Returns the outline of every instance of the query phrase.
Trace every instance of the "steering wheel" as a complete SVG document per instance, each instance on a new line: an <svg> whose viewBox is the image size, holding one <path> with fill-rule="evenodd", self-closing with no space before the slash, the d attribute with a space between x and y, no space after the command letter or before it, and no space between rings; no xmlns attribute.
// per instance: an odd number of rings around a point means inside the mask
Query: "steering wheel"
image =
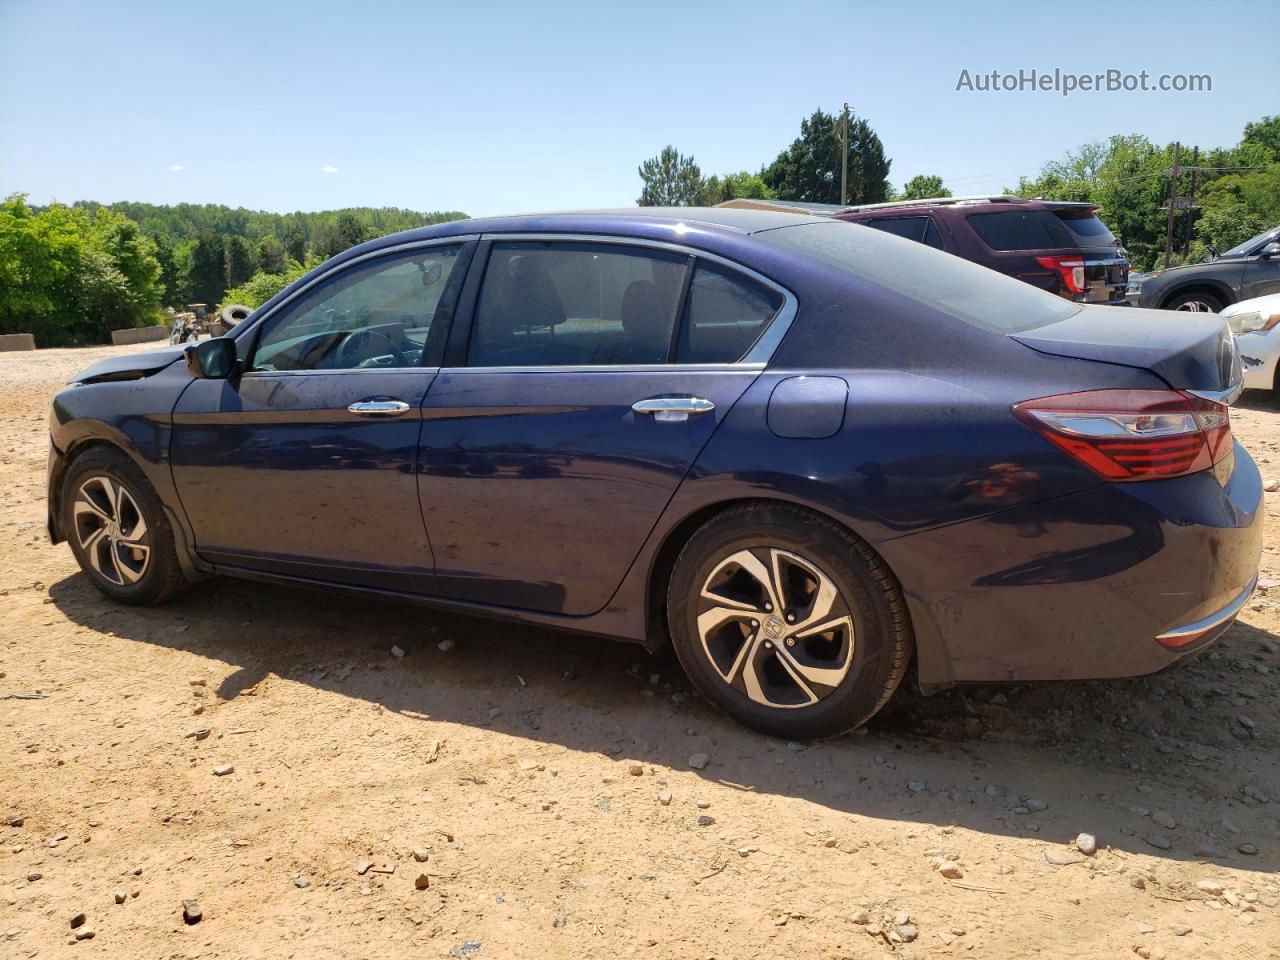
<svg viewBox="0 0 1280 960"><path fill-rule="evenodd" d="M384 341L388 352L397 366L409 366L407 359L403 353L399 350L392 339L380 330L373 328L365 328L351 331L343 341L338 351L341 367L346 368L359 366L362 362L372 358L367 356L360 356L353 344L361 343L364 338L377 337Z"/></svg>

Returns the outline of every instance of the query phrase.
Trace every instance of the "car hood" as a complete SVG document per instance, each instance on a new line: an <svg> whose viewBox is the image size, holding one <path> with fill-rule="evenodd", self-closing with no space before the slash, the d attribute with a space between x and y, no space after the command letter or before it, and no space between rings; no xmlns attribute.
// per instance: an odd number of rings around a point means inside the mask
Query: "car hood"
<svg viewBox="0 0 1280 960"><path fill-rule="evenodd" d="M89 383L118 380L140 379L154 374L183 358L183 347L175 346L156 350L103 359L93 364L73 378L72 382Z"/></svg>
<svg viewBox="0 0 1280 960"><path fill-rule="evenodd" d="M1041 353L1143 368L1154 372L1174 388L1201 391L1225 391L1240 379L1239 362L1228 325L1218 314L1095 305L1086 307L1064 320L1011 335L1013 339Z"/></svg>

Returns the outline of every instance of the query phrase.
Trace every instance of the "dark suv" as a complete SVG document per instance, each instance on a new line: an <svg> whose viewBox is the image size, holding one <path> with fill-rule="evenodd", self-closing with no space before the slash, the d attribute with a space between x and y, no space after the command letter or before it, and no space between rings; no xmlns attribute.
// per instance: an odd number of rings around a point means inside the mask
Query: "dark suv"
<svg viewBox="0 0 1280 960"><path fill-rule="evenodd" d="M846 208L835 217L866 225L938 248L1074 301L1124 305L1129 268L1126 252L1097 214L1096 204L1022 199L1011 196L924 199Z"/></svg>

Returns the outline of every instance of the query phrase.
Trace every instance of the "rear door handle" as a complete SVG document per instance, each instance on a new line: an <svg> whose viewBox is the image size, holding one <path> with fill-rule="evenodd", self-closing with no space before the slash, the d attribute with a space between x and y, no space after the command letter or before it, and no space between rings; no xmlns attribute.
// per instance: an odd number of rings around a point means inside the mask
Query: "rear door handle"
<svg viewBox="0 0 1280 960"><path fill-rule="evenodd" d="M379 400L368 400L351 403L347 408L350 413L371 418L383 418L400 416L410 410L410 404L403 401L391 399L383 399Z"/></svg>
<svg viewBox="0 0 1280 960"><path fill-rule="evenodd" d="M690 417L710 412L715 409L715 404L707 399L692 397L672 397L670 398L656 398L639 401L631 405L634 412L653 416L654 420L660 422L684 422Z"/></svg>

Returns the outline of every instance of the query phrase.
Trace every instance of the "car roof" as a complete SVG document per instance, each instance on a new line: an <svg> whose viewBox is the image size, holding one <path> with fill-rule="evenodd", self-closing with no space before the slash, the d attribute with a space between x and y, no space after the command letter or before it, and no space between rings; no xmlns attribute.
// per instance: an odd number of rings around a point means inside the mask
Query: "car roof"
<svg viewBox="0 0 1280 960"><path fill-rule="evenodd" d="M392 235L373 242L380 247L390 240L399 243L421 239L468 234L526 232L551 232L647 235L656 227L679 232L685 227L744 236L768 230L810 223L830 222L829 218L765 210L706 207L641 207L550 212L466 219L431 225Z"/></svg>
<svg viewBox="0 0 1280 960"><path fill-rule="evenodd" d="M836 215L841 219L862 219L895 215L918 215L922 212L943 212L956 211L965 214L973 212L1048 210L1063 213L1071 212L1088 213L1101 212L1102 206L1089 202L1061 201L1003 195L999 196L977 196L942 198L930 198L906 201L898 201L850 207Z"/></svg>

